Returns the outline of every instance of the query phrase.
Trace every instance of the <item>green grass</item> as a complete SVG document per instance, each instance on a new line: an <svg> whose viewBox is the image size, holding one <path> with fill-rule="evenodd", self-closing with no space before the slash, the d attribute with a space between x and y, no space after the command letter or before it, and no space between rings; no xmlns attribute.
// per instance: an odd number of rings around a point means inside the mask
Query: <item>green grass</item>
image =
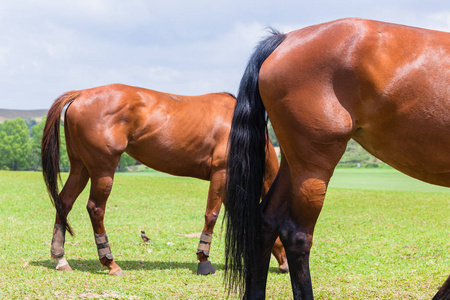
<svg viewBox="0 0 450 300"><path fill-rule="evenodd" d="M76 233L75 237L67 236L66 257L75 271L68 273L54 271L55 264L48 259L55 211L46 193L40 172L2 172L0 177L0 299L85 299L96 296L102 299L223 299L226 294L222 285L224 246L219 223L216 228L211 251L211 259L218 271L214 276L196 276L195 272L197 265L195 251L199 239L184 236L201 231L208 187L208 182L187 178L174 177L155 172L146 172L117 174L112 194L108 202L105 222L113 254L127 276L113 277L100 270L90 221L85 207L88 195L87 190L79 197L69 218ZM430 299L448 275L450 262L450 204L447 193L432 186L416 188L418 183L391 170L337 169L316 228L314 244L311 257L311 271L316 299ZM267 299L292 299L289 276L278 272L276 261L272 258L267 290ZM142 228L154 242L143 244L140 238Z"/></svg>
<svg viewBox="0 0 450 300"><path fill-rule="evenodd" d="M361 189L395 191L422 192L450 192L449 188L433 185L414 179L389 167L384 167L382 168L340 168L336 169L329 185L332 188Z"/></svg>

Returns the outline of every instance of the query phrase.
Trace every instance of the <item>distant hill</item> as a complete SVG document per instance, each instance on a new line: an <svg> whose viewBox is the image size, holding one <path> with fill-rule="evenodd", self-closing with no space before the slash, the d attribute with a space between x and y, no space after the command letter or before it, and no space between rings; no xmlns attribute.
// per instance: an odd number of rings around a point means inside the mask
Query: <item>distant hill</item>
<svg viewBox="0 0 450 300"><path fill-rule="evenodd" d="M0 123L4 121L5 120L10 120L18 118L21 118L25 120L29 119L33 119L37 121L38 122L47 114L47 110L44 109L40 110L16 110L4 109L0 109Z"/></svg>

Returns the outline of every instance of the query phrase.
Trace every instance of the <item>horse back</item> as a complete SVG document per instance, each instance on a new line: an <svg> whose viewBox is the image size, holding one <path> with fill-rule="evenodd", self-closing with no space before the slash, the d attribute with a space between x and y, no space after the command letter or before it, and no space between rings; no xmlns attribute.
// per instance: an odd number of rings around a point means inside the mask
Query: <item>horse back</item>
<svg viewBox="0 0 450 300"><path fill-rule="evenodd" d="M73 150L73 155L77 154L86 156L95 149L100 152L115 155L127 152L134 158L147 166L167 173L208 179L212 162L212 156L216 154L216 148L220 146L225 151L235 100L231 95L224 93L209 94L198 96L185 96L159 92L147 89L118 84L114 84L95 88L83 90L77 100L72 103L66 113L69 135L81 141L75 142L77 148L85 148Z"/></svg>

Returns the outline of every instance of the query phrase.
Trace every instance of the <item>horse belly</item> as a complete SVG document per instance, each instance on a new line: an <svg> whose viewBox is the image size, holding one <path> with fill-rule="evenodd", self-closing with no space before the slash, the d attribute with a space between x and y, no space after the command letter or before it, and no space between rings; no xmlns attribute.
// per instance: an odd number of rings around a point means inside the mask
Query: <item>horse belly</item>
<svg viewBox="0 0 450 300"><path fill-rule="evenodd" d="M362 145L369 153L402 172L417 179L433 184L450 187L450 155L447 154L450 147L450 127L442 127L442 124L433 120L426 122L422 119L407 118L406 116L403 118L395 118L389 122L383 122L383 119L374 120L374 124L368 124L356 131L352 138Z"/></svg>
<svg viewBox="0 0 450 300"><path fill-rule="evenodd" d="M173 143L165 141L158 141L156 138L148 141L142 141L137 144L130 144L127 150L128 154L141 163L149 167L158 171L178 176L187 176L207 180L209 180L209 178L211 167L211 152L208 148L201 145L198 145L190 147L183 147L182 143Z"/></svg>

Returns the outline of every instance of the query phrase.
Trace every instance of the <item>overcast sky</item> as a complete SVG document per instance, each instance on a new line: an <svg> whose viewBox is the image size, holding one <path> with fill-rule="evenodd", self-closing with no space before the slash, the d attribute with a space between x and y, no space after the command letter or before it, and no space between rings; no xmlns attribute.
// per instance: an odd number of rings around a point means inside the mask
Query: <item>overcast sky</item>
<svg viewBox="0 0 450 300"><path fill-rule="evenodd" d="M345 17L361 17L439 30L450 31L450 5L448 0L412 0L343 1L263 0L254 1L236 0L223 1L217 0L171 0L155 1L133 0L120 1L108 0L35 0L0 0L0 108L17 109L47 109L58 96L66 91L87 88L112 83L123 83L171 93L191 95L225 91L236 93L245 65L255 45L266 34L265 27L271 26L285 32L311 25Z"/></svg>

